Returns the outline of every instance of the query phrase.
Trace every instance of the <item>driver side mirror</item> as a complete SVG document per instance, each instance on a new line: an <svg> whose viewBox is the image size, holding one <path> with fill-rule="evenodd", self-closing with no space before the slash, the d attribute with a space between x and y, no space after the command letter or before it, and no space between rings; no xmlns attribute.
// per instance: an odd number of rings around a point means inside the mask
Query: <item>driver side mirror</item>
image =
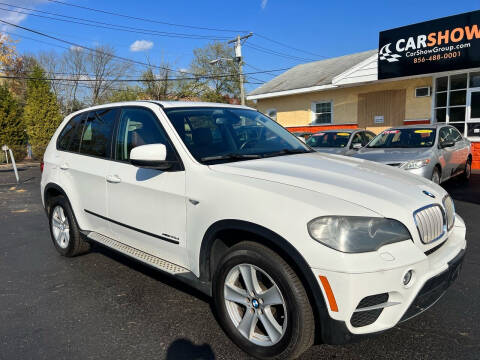
<svg viewBox="0 0 480 360"><path fill-rule="evenodd" d="M361 143L355 143L351 145L352 149L357 150L361 149L363 147Z"/></svg>
<svg viewBox="0 0 480 360"><path fill-rule="evenodd" d="M455 142L453 141L445 141L441 143L440 144L440 148L446 148L455 146Z"/></svg>
<svg viewBox="0 0 480 360"><path fill-rule="evenodd" d="M148 145L144 145L138 146L132 149L130 153L130 163L135 166L143 168L147 168L159 170L167 170L171 168L176 162L166 161L167 152L165 144L150 144Z"/></svg>

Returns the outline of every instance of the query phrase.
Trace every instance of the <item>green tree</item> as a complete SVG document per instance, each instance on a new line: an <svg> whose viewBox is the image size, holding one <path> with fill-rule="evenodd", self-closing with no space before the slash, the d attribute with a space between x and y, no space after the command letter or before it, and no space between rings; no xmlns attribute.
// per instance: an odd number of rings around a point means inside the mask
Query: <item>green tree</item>
<svg viewBox="0 0 480 360"><path fill-rule="evenodd" d="M7 145L12 149L16 160L22 160L25 156L26 152L25 137L25 127L22 119L20 107L11 92L10 92L6 83L0 86L0 146Z"/></svg>
<svg viewBox="0 0 480 360"><path fill-rule="evenodd" d="M226 102L228 98L239 98L240 91L239 82L239 70L237 62L233 60L235 56L233 48L226 43L214 42L203 48L198 48L194 50L194 58L191 64L191 72L203 76L198 78L198 82L203 85L200 96L204 101ZM212 64L216 60L216 62Z"/></svg>
<svg viewBox="0 0 480 360"><path fill-rule="evenodd" d="M27 91L26 104L24 110L24 120L29 143L31 144L34 158L40 159L53 134L61 121L60 109L55 96L51 90L49 82L45 78L45 74L43 70L39 65L34 65L31 75L31 79L27 83Z"/></svg>
<svg viewBox="0 0 480 360"><path fill-rule="evenodd" d="M138 86L129 86L113 90L107 97L105 102L108 103L116 102L131 101L139 100L143 98L143 93L142 89Z"/></svg>

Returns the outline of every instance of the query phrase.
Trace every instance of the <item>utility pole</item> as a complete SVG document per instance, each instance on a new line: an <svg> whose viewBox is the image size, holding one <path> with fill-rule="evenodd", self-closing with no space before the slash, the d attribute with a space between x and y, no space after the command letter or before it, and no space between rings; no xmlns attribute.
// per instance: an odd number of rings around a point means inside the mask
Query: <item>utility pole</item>
<svg viewBox="0 0 480 360"><path fill-rule="evenodd" d="M244 84L243 65L243 61L241 49L242 44L242 40L245 40L252 36L253 36L253 32L243 36L238 35L235 39L228 41L228 44L235 43L235 59L238 63L239 73L240 86L241 100L241 104L245 106L245 95Z"/></svg>

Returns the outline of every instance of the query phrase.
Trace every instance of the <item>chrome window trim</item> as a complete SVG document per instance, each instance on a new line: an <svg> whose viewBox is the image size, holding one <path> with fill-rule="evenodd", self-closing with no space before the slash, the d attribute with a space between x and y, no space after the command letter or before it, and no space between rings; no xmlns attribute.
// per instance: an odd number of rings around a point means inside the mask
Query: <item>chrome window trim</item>
<svg viewBox="0 0 480 360"><path fill-rule="evenodd" d="M439 204L431 204L425 206L418 209L413 212L413 217L419 236L420 239L423 244L428 245L432 244L442 238L447 232L447 224L446 213L443 207ZM441 211L442 215L443 224L442 229L442 233L436 238L429 242L425 242L422 237L420 229L418 223L416 219L416 215L420 212L431 207L439 207Z"/></svg>

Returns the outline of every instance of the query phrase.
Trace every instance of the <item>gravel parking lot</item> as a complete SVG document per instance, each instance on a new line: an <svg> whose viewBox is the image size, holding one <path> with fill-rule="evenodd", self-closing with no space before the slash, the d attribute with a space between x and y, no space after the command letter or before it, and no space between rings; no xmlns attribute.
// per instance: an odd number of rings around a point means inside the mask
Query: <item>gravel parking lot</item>
<svg viewBox="0 0 480 360"><path fill-rule="evenodd" d="M40 174L38 167L31 167L19 172L23 184L15 186L12 171L0 171L0 359L134 359L242 359L247 357L225 335L216 321L208 298L182 284L97 245L90 254L70 259L60 257L51 243L46 216L41 205L39 188ZM341 347L316 345L303 355L303 359L480 359L480 353L480 238L480 175L473 175L469 186L453 180L443 186L454 196L457 211L467 223L467 256L459 279L433 308L416 318L378 336Z"/></svg>

